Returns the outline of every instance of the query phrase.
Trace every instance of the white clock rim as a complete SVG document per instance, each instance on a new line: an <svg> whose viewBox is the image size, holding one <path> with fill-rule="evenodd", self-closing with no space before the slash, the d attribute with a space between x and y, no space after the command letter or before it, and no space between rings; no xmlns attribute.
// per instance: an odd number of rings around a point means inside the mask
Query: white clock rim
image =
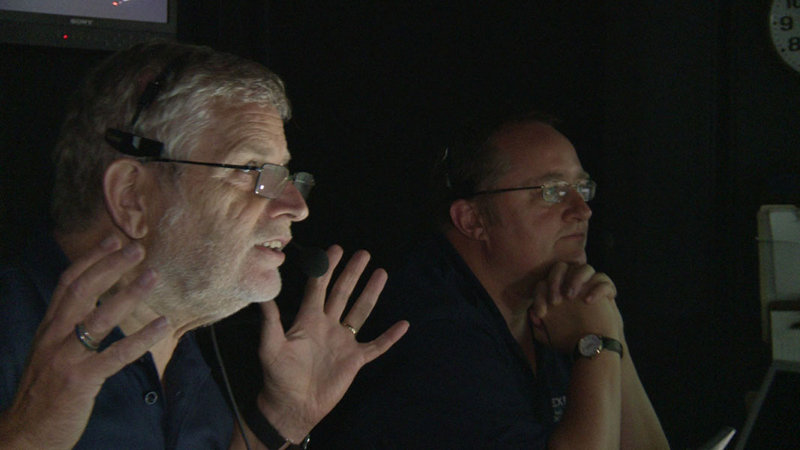
<svg viewBox="0 0 800 450"><path fill-rule="evenodd" d="M770 10L769 19L770 36L772 42L773 48L778 55L789 67L800 73L800 51L792 53L786 49L781 38L784 38L795 33L783 31L777 28L777 17L791 16L799 28L800 26L800 8L796 8L797 13L789 12L785 6L786 0L773 0ZM797 35L800 36L800 31Z"/></svg>

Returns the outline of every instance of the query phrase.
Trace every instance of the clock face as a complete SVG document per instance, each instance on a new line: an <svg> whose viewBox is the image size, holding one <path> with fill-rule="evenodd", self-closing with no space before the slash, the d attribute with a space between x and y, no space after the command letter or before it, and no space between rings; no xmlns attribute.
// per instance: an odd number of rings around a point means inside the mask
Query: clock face
<svg viewBox="0 0 800 450"><path fill-rule="evenodd" d="M777 52L784 61L792 68L796 71L800 73L800 0L773 0L770 13L770 31L773 44Z"/></svg>

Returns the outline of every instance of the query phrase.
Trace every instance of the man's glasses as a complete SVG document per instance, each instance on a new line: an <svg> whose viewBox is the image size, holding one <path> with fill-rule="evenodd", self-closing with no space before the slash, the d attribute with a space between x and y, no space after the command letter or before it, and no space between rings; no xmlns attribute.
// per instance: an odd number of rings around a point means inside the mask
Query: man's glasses
<svg viewBox="0 0 800 450"><path fill-rule="evenodd" d="M592 200L595 195L597 186L595 182L587 179L572 184L565 181L561 181L535 186L497 189L481 191L471 194L471 197L482 195L493 194L516 191L537 189L541 189L543 199L549 203L560 203L568 194L570 189L575 189L585 202Z"/></svg>
<svg viewBox="0 0 800 450"><path fill-rule="evenodd" d="M123 153L148 162L164 162L199 165L239 170L247 172L252 171L258 172L254 194L270 199L278 198L283 192L286 186L290 181L296 188L306 200L315 183L313 175L306 172L291 174L285 166L267 163L260 166L241 165L170 159L160 157L165 147L162 142L145 138L113 128L106 129L105 140L117 150Z"/></svg>

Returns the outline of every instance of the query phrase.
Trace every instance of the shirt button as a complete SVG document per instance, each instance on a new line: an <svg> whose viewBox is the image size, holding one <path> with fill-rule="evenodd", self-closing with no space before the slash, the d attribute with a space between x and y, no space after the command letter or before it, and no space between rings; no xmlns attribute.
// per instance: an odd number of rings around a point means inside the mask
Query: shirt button
<svg viewBox="0 0 800 450"><path fill-rule="evenodd" d="M158 400L158 394L153 391L152 391L145 393L144 400L147 405L151 405L155 404Z"/></svg>

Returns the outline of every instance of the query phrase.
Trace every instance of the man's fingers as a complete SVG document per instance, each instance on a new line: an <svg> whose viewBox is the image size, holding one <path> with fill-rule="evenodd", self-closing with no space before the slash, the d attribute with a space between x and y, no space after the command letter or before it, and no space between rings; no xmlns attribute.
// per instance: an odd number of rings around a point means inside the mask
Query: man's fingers
<svg viewBox="0 0 800 450"><path fill-rule="evenodd" d="M617 290L615 285L611 279L605 273L596 273L591 283L585 301L588 303L593 303L600 299L608 299L613 301L617 295Z"/></svg>
<svg viewBox="0 0 800 450"><path fill-rule="evenodd" d="M549 291L549 301L553 304L559 304L562 300L562 292L561 292L563 280L568 268L567 264L563 262L558 262L553 265L548 275L547 284Z"/></svg>
<svg viewBox="0 0 800 450"><path fill-rule="evenodd" d="M329 261L328 270L320 277L310 277L307 282L305 291L305 295L298 312L298 316L306 314L306 310L315 311L319 311L324 307L327 288L332 276L333 272L343 256L343 249L337 245L331 245L326 252Z"/></svg>
<svg viewBox="0 0 800 450"><path fill-rule="evenodd" d="M388 278L386 271L382 269L377 269L372 274L360 296L350 309L347 315L342 322L359 329L363 326L375 306Z"/></svg>
<svg viewBox="0 0 800 450"><path fill-rule="evenodd" d="M595 273L595 271L593 267L587 264L577 265L570 266L567 276L566 275L567 281L564 290L568 298L573 299L575 298L583 292L585 287L584 285L591 280Z"/></svg>
<svg viewBox="0 0 800 450"><path fill-rule="evenodd" d="M533 303L528 311L529 317L533 324L538 326L547 313L548 299L547 295L548 287L544 281L539 281L536 285L536 290Z"/></svg>
<svg viewBox="0 0 800 450"><path fill-rule="evenodd" d="M364 355L365 363L368 363L384 353L402 337L407 331L409 327L409 322L404 320L396 323L378 337L372 341L367 343L361 344L364 349Z"/></svg>
<svg viewBox="0 0 800 450"><path fill-rule="evenodd" d="M276 303L273 299L272 301L262 302L260 305L263 315L263 325L261 329L261 340L262 344L265 342L277 346L285 340L285 333L280 318L280 312Z"/></svg>
<svg viewBox="0 0 800 450"><path fill-rule="evenodd" d="M53 303L49 309L44 323L49 323L57 320L63 327L72 327L76 323L84 319L95 306L99 297L106 292L119 280L121 276L141 262L144 257L144 249L139 243L130 243L121 249L106 255L84 270L67 285L59 284L60 296L54 296ZM71 279L72 273L70 276L61 280ZM57 330L59 335L63 330Z"/></svg>
<svg viewBox="0 0 800 450"><path fill-rule="evenodd" d="M51 308L48 309L49 315L53 315L52 311L57 307L64 292L73 281L91 266L102 258L119 249L121 245L119 239L115 236L110 236L102 241L100 244L92 248L87 254L71 263L71 265L61 274L58 285L55 288L51 303ZM48 315L44 317L47 319Z"/></svg>
<svg viewBox="0 0 800 450"><path fill-rule="evenodd" d="M538 324L533 327L533 336L534 340L540 343L547 345L552 345L550 338L546 331L545 324L544 326L544 321L540 320Z"/></svg>
<svg viewBox="0 0 800 450"><path fill-rule="evenodd" d="M80 322L92 340L101 341L118 325L154 287L158 277L154 270L148 269L118 293L104 300L102 304L95 308Z"/></svg>
<svg viewBox="0 0 800 450"><path fill-rule="evenodd" d="M344 269L335 282L328 297L324 309L326 313L338 319L346 306L347 302L370 259L370 254L366 251L359 249L350 259Z"/></svg>
<svg viewBox="0 0 800 450"><path fill-rule="evenodd" d="M54 296L59 295L59 288L63 290L67 286L84 271L103 257L117 250L121 247L121 243L118 237L112 235L103 240L96 246L90 249L88 253L73 262L62 274L60 278L60 282L55 291Z"/></svg>
<svg viewBox="0 0 800 450"><path fill-rule="evenodd" d="M100 353L98 355L97 361L92 361L92 366L96 367L97 372L101 374L106 378L116 373L124 367L139 358L157 343L167 336L169 327L167 319L162 316L151 322L139 331L116 342Z"/></svg>

